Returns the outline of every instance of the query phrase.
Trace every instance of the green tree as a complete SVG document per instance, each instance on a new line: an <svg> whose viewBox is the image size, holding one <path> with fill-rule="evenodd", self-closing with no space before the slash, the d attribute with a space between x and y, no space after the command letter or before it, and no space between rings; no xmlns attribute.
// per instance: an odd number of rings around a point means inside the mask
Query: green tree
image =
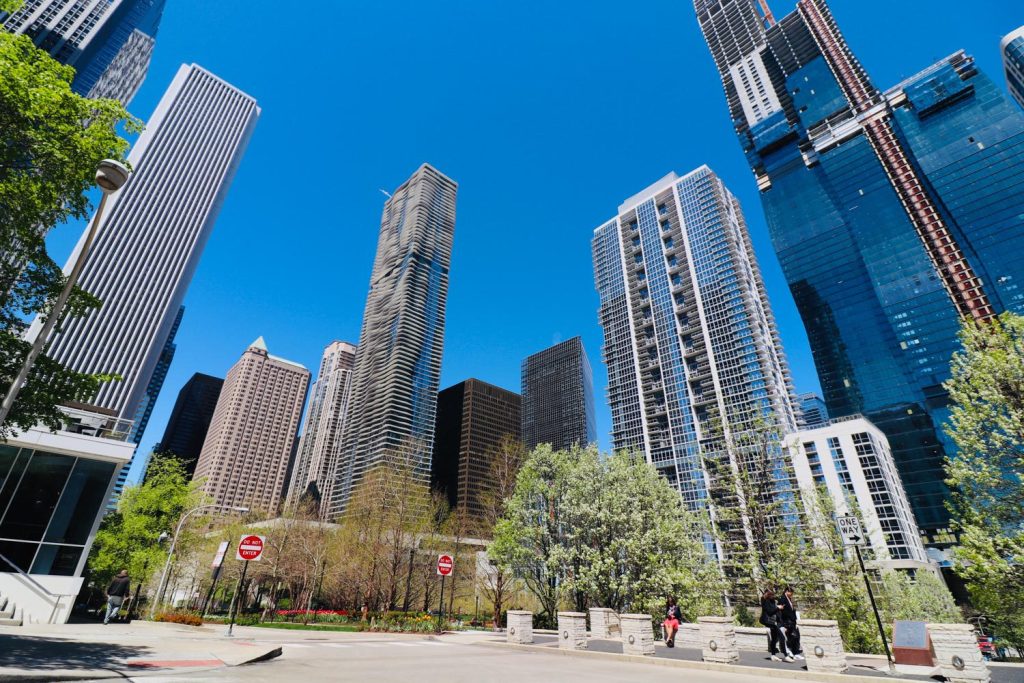
<svg viewBox="0 0 1024 683"><path fill-rule="evenodd" d="M182 463L173 455L154 454L148 466L145 481L141 485L125 487L115 511L108 513L104 518L91 550L88 565L92 584L102 590L119 570L127 569L134 582L145 582L161 569L168 549L157 542L162 533L173 534L182 514L200 503L201 495L196 482L190 482ZM189 544L184 533L178 540L179 547L184 548Z"/></svg>
<svg viewBox="0 0 1024 683"><path fill-rule="evenodd" d="M74 70L53 60L47 53L36 48L29 38L0 32L0 162L0 387L9 387L30 347L21 337L34 315L46 312L66 282L60 267L48 255L45 243L46 232L62 222L87 218L92 207L87 192L93 187L96 167L103 158L123 159L128 143L118 135L117 127L124 123L130 132L140 127L116 100L88 100L70 90ZM13 425L24 431L40 422L56 430L63 420L55 405L66 401L91 397L108 376L77 374L43 355L39 358L11 413L0 429L0 438L7 435ZM92 297L78 289L70 300L65 315L78 316L99 303ZM8 11L18 3L2 0L0 8Z"/></svg>
<svg viewBox="0 0 1024 683"><path fill-rule="evenodd" d="M953 495L950 507L959 536L959 546L955 549L956 571L966 582L974 607L986 614L999 637L1019 649L1024 647L1024 542L1024 318L1006 312L996 320L982 325L967 321L961 331L962 350L953 356L951 378L945 385L952 401L951 414L946 430L957 446L957 455L947 458L946 469Z"/></svg>
<svg viewBox="0 0 1024 683"><path fill-rule="evenodd" d="M919 571L913 580L906 572L890 571L882 576L881 606L886 624L898 620L923 621L935 623L964 623L962 611L956 605L951 594L942 579L929 571Z"/></svg>

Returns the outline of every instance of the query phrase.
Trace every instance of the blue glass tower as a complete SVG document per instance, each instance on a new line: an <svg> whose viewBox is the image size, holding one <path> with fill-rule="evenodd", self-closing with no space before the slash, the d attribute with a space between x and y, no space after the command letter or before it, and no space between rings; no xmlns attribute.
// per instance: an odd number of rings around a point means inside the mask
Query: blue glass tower
<svg viewBox="0 0 1024 683"><path fill-rule="evenodd" d="M1024 25L1003 37L1000 46L1003 57L1004 70L1008 88L1012 97L1024 108Z"/></svg>
<svg viewBox="0 0 1024 683"><path fill-rule="evenodd" d="M694 0L698 20L722 77L735 129L759 186L771 238L807 331L829 413L833 418L862 412L886 433L921 530L933 546L950 542L942 461L950 447L941 431L948 399L943 389L961 318L984 320L1003 310L1024 311L1024 264L1018 256L1024 251L1024 117L962 51L950 56L887 91L877 91L847 45L824 0L798 0L797 9L777 22L752 0Z"/></svg>

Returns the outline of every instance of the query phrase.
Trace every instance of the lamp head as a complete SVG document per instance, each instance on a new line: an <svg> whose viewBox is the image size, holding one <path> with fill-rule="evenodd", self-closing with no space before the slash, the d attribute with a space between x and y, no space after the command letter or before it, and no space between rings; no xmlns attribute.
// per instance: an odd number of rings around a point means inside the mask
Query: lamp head
<svg viewBox="0 0 1024 683"><path fill-rule="evenodd" d="M98 165L95 178L97 184L101 189L104 194L110 194L119 190L127 181L130 174L130 170L126 166L119 162L111 159L104 159Z"/></svg>

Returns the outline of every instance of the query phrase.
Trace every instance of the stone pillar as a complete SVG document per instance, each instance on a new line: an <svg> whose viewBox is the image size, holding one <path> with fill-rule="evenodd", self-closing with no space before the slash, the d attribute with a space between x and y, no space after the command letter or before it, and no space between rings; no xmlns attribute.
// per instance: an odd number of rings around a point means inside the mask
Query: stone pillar
<svg viewBox="0 0 1024 683"><path fill-rule="evenodd" d="M621 614L620 621L624 654L649 656L655 654L653 623L651 615L645 614Z"/></svg>
<svg viewBox="0 0 1024 683"><path fill-rule="evenodd" d="M507 613L507 642L515 644L530 644L534 642L533 637L533 615L531 611L515 610L509 610Z"/></svg>
<svg viewBox="0 0 1024 683"><path fill-rule="evenodd" d="M973 627L967 624L949 624L929 623L927 627L931 642L933 656L944 677L952 683L989 683L990 673L978 646Z"/></svg>
<svg viewBox="0 0 1024 683"><path fill-rule="evenodd" d="M806 662L808 672L841 673L847 669L847 661L837 621L831 620L801 620L798 625L800 632L801 645Z"/></svg>
<svg viewBox="0 0 1024 683"><path fill-rule="evenodd" d="M698 623L700 630L702 654L703 660L707 662L726 663L732 663L739 660L739 652L737 647L735 627L730 617L698 617Z"/></svg>
<svg viewBox="0 0 1024 683"><path fill-rule="evenodd" d="M592 637L602 639L616 639L620 638L622 633L618 614L613 610L609 608L590 608L589 612Z"/></svg>
<svg viewBox="0 0 1024 683"><path fill-rule="evenodd" d="M573 650L587 650L586 613L580 612L558 612L558 640L559 648Z"/></svg>

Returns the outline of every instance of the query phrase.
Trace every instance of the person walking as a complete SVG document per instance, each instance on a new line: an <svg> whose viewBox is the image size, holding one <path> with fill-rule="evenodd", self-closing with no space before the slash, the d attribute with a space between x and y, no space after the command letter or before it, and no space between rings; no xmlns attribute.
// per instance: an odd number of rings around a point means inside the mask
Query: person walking
<svg viewBox="0 0 1024 683"><path fill-rule="evenodd" d="M769 629L769 648L772 661L782 661L793 662L794 658L787 652L785 637L780 626L780 608L773 590L769 588L764 591L761 598L761 613L759 622Z"/></svg>
<svg viewBox="0 0 1024 683"><path fill-rule="evenodd" d="M666 610L666 617L663 623L663 630L667 647L674 648L674 640L679 628L682 618L681 610L678 606L675 597L669 597L667 601Z"/></svg>
<svg viewBox="0 0 1024 683"><path fill-rule="evenodd" d="M110 619L117 615L122 605L130 593L130 580L127 570L121 570L117 576L112 581L107 589L107 607L103 621L104 625L108 624Z"/></svg>
<svg viewBox="0 0 1024 683"><path fill-rule="evenodd" d="M787 650L795 659L804 660L800 640L800 631L797 623L798 616L793 596L794 592L791 586L787 586L784 591L779 601L781 626L785 631Z"/></svg>

